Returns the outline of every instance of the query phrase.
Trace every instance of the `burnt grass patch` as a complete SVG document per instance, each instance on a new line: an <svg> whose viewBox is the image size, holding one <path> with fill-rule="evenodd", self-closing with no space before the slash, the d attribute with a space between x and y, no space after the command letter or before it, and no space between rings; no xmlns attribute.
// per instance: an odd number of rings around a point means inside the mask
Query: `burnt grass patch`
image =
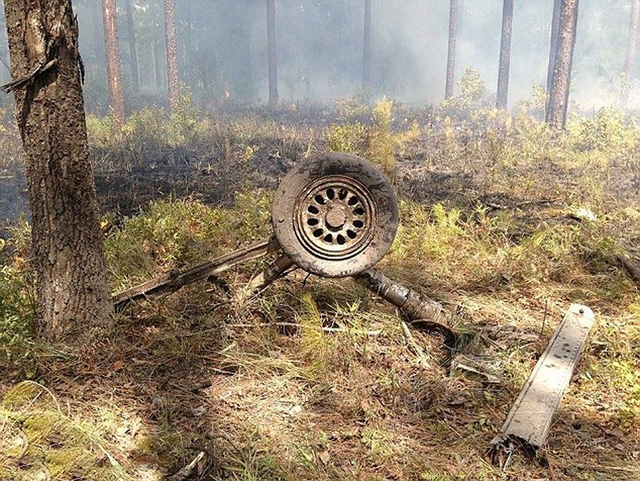
<svg viewBox="0 0 640 481"><path fill-rule="evenodd" d="M388 276L445 304L452 326L480 333L472 347L501 366L500 384L445 367L441 339L416 332L408 337L397 311L349 280L320 279L296 270L261 294L239 304L233 297L267 261L255 261L159 300L139 303L118 314L112 327L92 346L47 346L27 338L0 366L0 480L50 475L55 479L161 479L178 471L203 452L192 479L281 480L367 479L636 480L640 458L640 324L640 294L616 261L617 252L637 252L640 217L637 185L639 133L633 125L595 144L576 118L565 135L557 138L530 117L501 118L499 113L480 109L452 123L433 110L403 112L396 110L384 133L368 107L348 104L326 113L246 111L218 122L198 115L184 125L151 126L138 119L127 133L112 136L103 123L91 121L92 156L99 202L111 228L104 231L115 289L120 289L250 243L270 233L270 196L286 172L302 158L338 145L385 162L400 197L401 225L395 244L379 266ZM584 302L596 312L597 324L544 448L546 468L518 456L506 472L488 465L482 456L567 307L572 302ZM2 288L16 298L28 292L28 248L13 229L4 235ZM11 178L0 178L0 213L15 222L25 200L22 170L14 159L0 170ZM9 333L18 311L0 311L0 328ZM596 119L605 133L611 131L605 117Z"/></svg>

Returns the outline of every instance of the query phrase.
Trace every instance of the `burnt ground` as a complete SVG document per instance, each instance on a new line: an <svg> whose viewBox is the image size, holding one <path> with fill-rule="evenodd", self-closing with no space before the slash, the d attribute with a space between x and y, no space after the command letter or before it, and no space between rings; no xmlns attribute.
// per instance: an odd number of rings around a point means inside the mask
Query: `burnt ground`
<svg viewBox="0 0 640 481"><path fill-rule="evenodd" d="M395 311L347 282L308 278L299 272L280 282L263 297L239 308L228 301L228 290L248 281L250 270L230 272L226 285L198 284L159 302L141 303L119 318L113 332L92 349L64 354L44 349L39 359L21 364L7 379L17 383L34 371L71 414L93 423L108 411L114 428L105 437L118 461L140 480L150 473L174 473L202 450L209 460L201 479L368 479L636 480L640 446L634 370L639 363L636 310L637 291L609 261L593 272L568 268L566 277L538 277L504 268L498 252L488 255L487 264L469 262L459 255L486 239L442 222L444 233L429 227L430 219L419 215L406 227L419 236L442 235L436 242L454 246L443 254L431 245L432 263L402 262L400 248L382 266L391 275L435 295L459 318L484 334L506 366L507 374L499 386L453 374L440 363L443 352L438 339L416 333L414 339L403 338ZM499 225L498 240L509 247L545 228L578 226L581 221L570 216L573 208L597 199L598 215L610 219L606 232L630 249L640 244L639 175L635 165L609 162L606 173L585 163L566 165L559 161L511 163L467 151L464 144L446 155L447 147L427 135L407 144L398 157L395 185L402 200L428 208L437 203L461 210L460 224L478 208ZM118 225L122 219L145 211L154 199L196 199L212 206L232 207L238 193L272 191L287 171L309 150L305 141L284 153L276 133L247 158L237 154L245 148L165 148L162 153L120 163L99 148L92 151L98 196L102 211ZM550 465L544 466L518 459L507 473L490 467L482 459L483 451L495 433L568 302L585 298L602 317L544 451ZM14 221L26 205L25 181L16 162L0 173L0 216ZM308 322L349 331L310 340L299 325ZM605 300L607 279L614 279L622 293ZM299 301L311 291L318 313ZM310 153L326 148L319 132ZM568 254L562 251L552 262L562 264ZM599 259L597 251L579 254ZM586 288L588 275L597 288ZM92 479L81 472L74 479Z"/></svg>

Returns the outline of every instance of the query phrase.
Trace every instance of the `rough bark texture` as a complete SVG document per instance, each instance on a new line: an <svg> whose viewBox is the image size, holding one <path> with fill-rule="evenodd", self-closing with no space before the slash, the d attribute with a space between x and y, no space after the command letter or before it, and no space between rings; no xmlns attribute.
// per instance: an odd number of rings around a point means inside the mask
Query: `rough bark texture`
<svg viewBox="0 0 640 481"><path fill-rule="evenodd" d="M498 109L507 109L510 62L513 15L514 0L504 0L503 5L502 32L501 38L499 68L496 105Z"/></svg>
<svg viewBox="0 0 640 481"><path fill-rule="evenodd" d="M178 70L177 45L176 34L175 7L175 0L165 0L165 37L167 73L168 97L170 110L175 111L179 104L180 100Z"/></svg>
<svg viewBox="0 0 640 481"><path fill-rule="evenodd" d="M551 26L550 45L547 76L546 91L548 95L552 89L553 72L556 54L558 47L560 15L562 0L554 0L552 18Z"/></svg>
<svg viewBox="0 0 640 481"><path fill-rule="evenodd" d="M267 12L267 29L268 51L268 65L269 87L269 104L274 107L279 102L277 70L276 38L275 9L275 0L266 0Z"/></svg>
<svg viewBox="0 0 640 481"><path fill-rule="evenodd" d="M139 68L137 54L135 30L135 24L133 15L132 0L126 0L125 4L126 8L127 36L129 46L132 87L133 91L137 93L140 85L139 78Z"/></svg>
<svg viewBox="0 0 640 481"><path fill-rule="evenodd" d="M453 96L454 91L455 77L456 49L458 25L459 0L450 0L449 34L447 64L446 76L445 97L447 99Z"/></svg>
<svg viewBox="0 0 640 481"><path fill-rule="evenodd" d="M9 88L15 92L16 116L26 155L26 166L32 221L32 245L33 263L37 276L38 335L51 340L87 339L108 323L111 307L107 270L105 265L97 204L88 152L77 39L78 31L70 0L5 0L13 83Z"/></svg>
<svg viewBox="0 0 640 481"><path fill-rule="evenodd" d="M107 61L107 71L110 99L110 106L113 112L114 119L118 125L123 125L125 118L125 111L119 50L117 30L117 14L115 0L102 0L105 46Z"/></svg>
<svg viewBox="0 0 640 481"><path fill-rule="evenodd" d="M363 66L362 87L367 90L371 85L371 36L372 30L371 26L372 14L372 5L371 0L365 0L364 9L364 35L363 44L364 48L363 55Z"/></svg>
<svg viewBox="0 0 640 481"><path fill-rule="evenodd" d="M629 34L624 68L620 98L620 104L624 106L627 104L629 92L629 84L636 54L638 38L638 33L640 22L640 0L633 0L632 4Z"/></svg>
<svg viewBox="0 0 640 481"><path fill-rule="evenodd" d="M546 116L546 121L553 129L560 130L565 129L572 66L577 26L578 6L579 0L562 0L560 16L558 46L554 63L553 75Z"/></svg>

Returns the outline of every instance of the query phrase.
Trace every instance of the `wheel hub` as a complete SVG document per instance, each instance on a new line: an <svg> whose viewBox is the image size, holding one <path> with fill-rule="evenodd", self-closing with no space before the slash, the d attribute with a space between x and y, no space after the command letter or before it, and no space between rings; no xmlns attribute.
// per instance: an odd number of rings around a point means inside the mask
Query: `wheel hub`
<svg viewBox="0 0 640 481"><path fill-rule="evenodd" d="M321 258L333 260L350 258L362 252L371 242L376 221L376 208L374 199L368 189L355 179L339 175L333 175L320 178L310 183L302 191L296 202L294 221L294 230L297 238L307 251Z"/></svg>

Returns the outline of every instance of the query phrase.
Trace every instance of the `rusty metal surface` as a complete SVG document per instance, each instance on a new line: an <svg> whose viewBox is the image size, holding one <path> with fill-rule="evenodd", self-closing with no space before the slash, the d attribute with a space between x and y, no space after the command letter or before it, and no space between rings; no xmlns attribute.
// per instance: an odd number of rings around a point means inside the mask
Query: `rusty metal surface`
<svg viewBox="0 0 640 481"><path fill-rule="evenodd" d="M115 295L111 298L116 310L121 310L133 301L162 296L176 291L186 285L202 280L225 271L238 264L264 256L277 251L281 247L275 238L269 238L256 243L248 247L237 250L206 262L202 263L184 271L170 273L158 278L151 280Z"/></svg>
<svg viewBox="0 0 640 481"><path fill-rule="evenodd" d="M575 304L570 307L562 321L554 333L548 345L531 374L508 415L499 433L492 441L492 449L500 449L513 438L524 442L534 448L539 448L544 444L550 428L554 414L558 408L575 369L578 363L589 333L594 323L594 315L590 308Z"/></svg>
<svg viewBox="0 0 640 481"><path fill-rule="evenodd" d="M395 193L387 178L373 164L357 156L343 153L328 153L304 160L290 171L281 182L276 193L272 209L272 220L274 232L284 251L294 263L308 272L325 277L344 277L353 275L372 267L384 256L394 239L398 224L398 211Z"/></svg>
<svg viewBox="0 0 640 481"><path fill-rule="evenodd" d="M397 307L411 320L410 324L417 329L430 332L437 332L445 336L445 344L452 349L456 342L456 336L452 329L448 327L444 309L439 303L428 297L420 294L397 283L376 270L369 269L352 277L356 282L370 290Z"/></svg>

